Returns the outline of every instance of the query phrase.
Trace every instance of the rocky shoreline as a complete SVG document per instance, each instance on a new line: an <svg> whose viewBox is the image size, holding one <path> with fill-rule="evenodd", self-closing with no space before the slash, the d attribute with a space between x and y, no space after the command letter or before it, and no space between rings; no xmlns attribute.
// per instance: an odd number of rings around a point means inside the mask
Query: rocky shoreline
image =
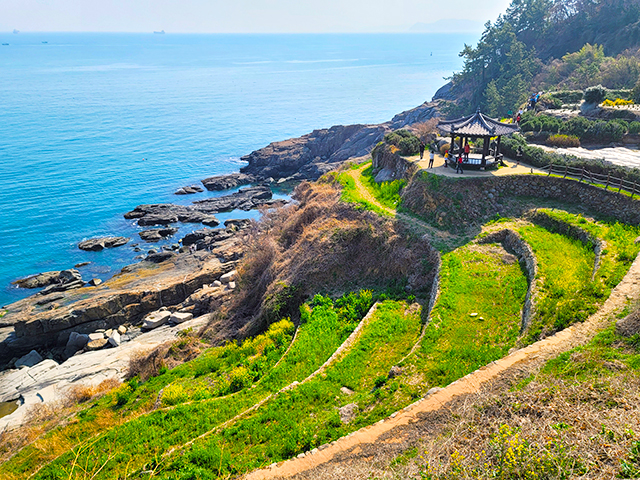
<svg viewBox="0 0 640 480"><path fill-rule="evenodd" d="M133 345L149 331L172 323L170 338L174 338L182 323L200 319L216 309L235 289L235 267L244 254L243 236L252 226L250 219L226 220L222 229L215 215L222 212L277 207L287 202L273 198L272 186L316 179L350 158L366 156L387 132L427 120L438 115L438 102L428 103L398 115L384 124L336 126L312 132L301 137L273 143L241 158L249 163L238 173L207 178L200 182L207 191L221 191L244 186L231 194L194 201L190 205L168 204L143 204L124 214L125 219L134 220L139 227L150 227L138 232L141 242L152 243L168 239L179 232L174 224L203 224L205 228L196 229L173 244L143 253L139 244L129 244L132 238L112 236L89 239L79 243L77 247L91 253L128 244L141 254L138 263L124 267L120 272L105 282L92 278L87 283L77 269L40 273L14 282L18 287L40 289L38 293L0 309L0 401L20 400L22 406L3 420L1 426L20 425L27 404L52 398L48 390L56 381L71 385L75 382L95 382L104 377L106 371L119 378L124 378L128 364L118 352L126 345ZM185 195L204 191L199 185L189 185L176 190L175 195ZM121 359L116 369L109 363L114 356ZM94 357L104 359L102 366L96 366ZM88 375L89 363L95 374Z"/></svg>

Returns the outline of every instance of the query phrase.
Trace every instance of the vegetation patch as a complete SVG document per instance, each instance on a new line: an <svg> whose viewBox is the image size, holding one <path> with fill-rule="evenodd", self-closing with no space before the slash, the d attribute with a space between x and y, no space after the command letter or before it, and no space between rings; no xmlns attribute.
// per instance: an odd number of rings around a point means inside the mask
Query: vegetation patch
<svg viewBox="0 0 640 480"><path fill-rule="evenodd" d="M336 439L354 430L378 420L382 411L366 407L375 397L376 379L386 377L389 369L409 351L419 334L420 322L418 311L407 311L407 305L402 302L386 301L380 305L354 345L319 377L279 395L262 406L255 412L194 446L178 459L163 473L164 478L216 478L236 475L286 459ZM337 409L349 405L349 420Z"/></svg>
<svg viewBox="0 0 640 480"><path fill-rule="evenodd" d="M141 383L134 379L79 413L70 425L51 432L0 466L0 473L8 478L21 478L49 462L34 478L83 478L96 474L95 478L114 478L161 457L164 452L210 430L248 408L267 396L294 381L301 381L318 368L348 336L372 304L371 292L345 295L334 302L326 297L317 297L316 301L303 309L303 322L292 346L274 368L275 361L284 351L291 338L292 324L287 320L276 323L263 335L247 340L240 345L232 344L212 349L197 359ZM164 405L176 405L139 416L153 408L160 391L168 395ZM225 384L224 394L235 389L238 393L212 398L218 384ZM52 444L59 445L54 449L42 447ZM203 398L198 398L205 388L207 393ZM94 438L104 428L106 432Z"/></svg>

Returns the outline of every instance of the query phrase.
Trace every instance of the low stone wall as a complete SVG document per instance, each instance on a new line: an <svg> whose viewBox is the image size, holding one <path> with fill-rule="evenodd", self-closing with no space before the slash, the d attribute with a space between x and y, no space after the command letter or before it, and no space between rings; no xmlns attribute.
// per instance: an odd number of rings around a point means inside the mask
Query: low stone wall
<svg viewBox="0 0 640 480"><path fill-rule="evenodd" d="M479 244L495 243L501 243L507 251L517 256L520 262L524 267L527 273L529 287L525 299L525 303L523 308L521 326L521 333L527 329L536 310L535 299L539 288L537 280L538 267L536 257L531 248L518 233L510 229L504 229L492 233L477 240Z"/></svg>

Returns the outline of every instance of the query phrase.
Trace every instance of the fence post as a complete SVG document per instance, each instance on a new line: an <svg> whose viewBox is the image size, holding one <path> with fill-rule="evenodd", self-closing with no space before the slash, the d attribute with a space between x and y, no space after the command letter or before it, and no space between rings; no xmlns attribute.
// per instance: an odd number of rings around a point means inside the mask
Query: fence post
<svg viewBox="0 0 640 480"><path fill-rule="evenodd" d="M636 192L636 189L637 183L638 182L634 181L633 189L632 192L631 199L633 199Z"/></svg>
<svg viewBox="0 0 640 480"><path fill-rule="evenodd" d="M620 194L622 189L623 183L623 178L620 178L620 182L618 192Z"/></svg>
<svg viewBox="0 0 640 480"><path fill-rule="evenodd" d="M582 168L581 175L579 181L580 182L582 182L584 177L585 172L584 165Z"/></svg>
<svg viewBox="0 0 640 480"><path fill-rule="evenodd" d="M610 171L607 176L606 184L605 186L605 190L607 190L610 183Z"/></svg>
<svg viewBox="0 0 640 480"><path fill-rule="evenodd" d="M566 165L564 174L563 178L566 178L568 170L568 165Z"/></svg>
<svg viewBox="0 0 640 480"><path fill-rule="evenodd" d="M550 176L553 166L553 165L551 162L549 165L549 171L548 176Z"/></svg>

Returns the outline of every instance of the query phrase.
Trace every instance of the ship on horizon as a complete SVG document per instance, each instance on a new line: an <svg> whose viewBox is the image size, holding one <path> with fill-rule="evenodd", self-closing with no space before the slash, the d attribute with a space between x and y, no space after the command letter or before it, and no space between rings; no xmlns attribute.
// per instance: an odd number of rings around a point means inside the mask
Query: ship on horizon
<svg viewBox="0 0 640 480"><path fill-rule="evenodd" d="M152 33L157 34L165 34L165 31L163 30L159 31L155 31Z"/></svg>

